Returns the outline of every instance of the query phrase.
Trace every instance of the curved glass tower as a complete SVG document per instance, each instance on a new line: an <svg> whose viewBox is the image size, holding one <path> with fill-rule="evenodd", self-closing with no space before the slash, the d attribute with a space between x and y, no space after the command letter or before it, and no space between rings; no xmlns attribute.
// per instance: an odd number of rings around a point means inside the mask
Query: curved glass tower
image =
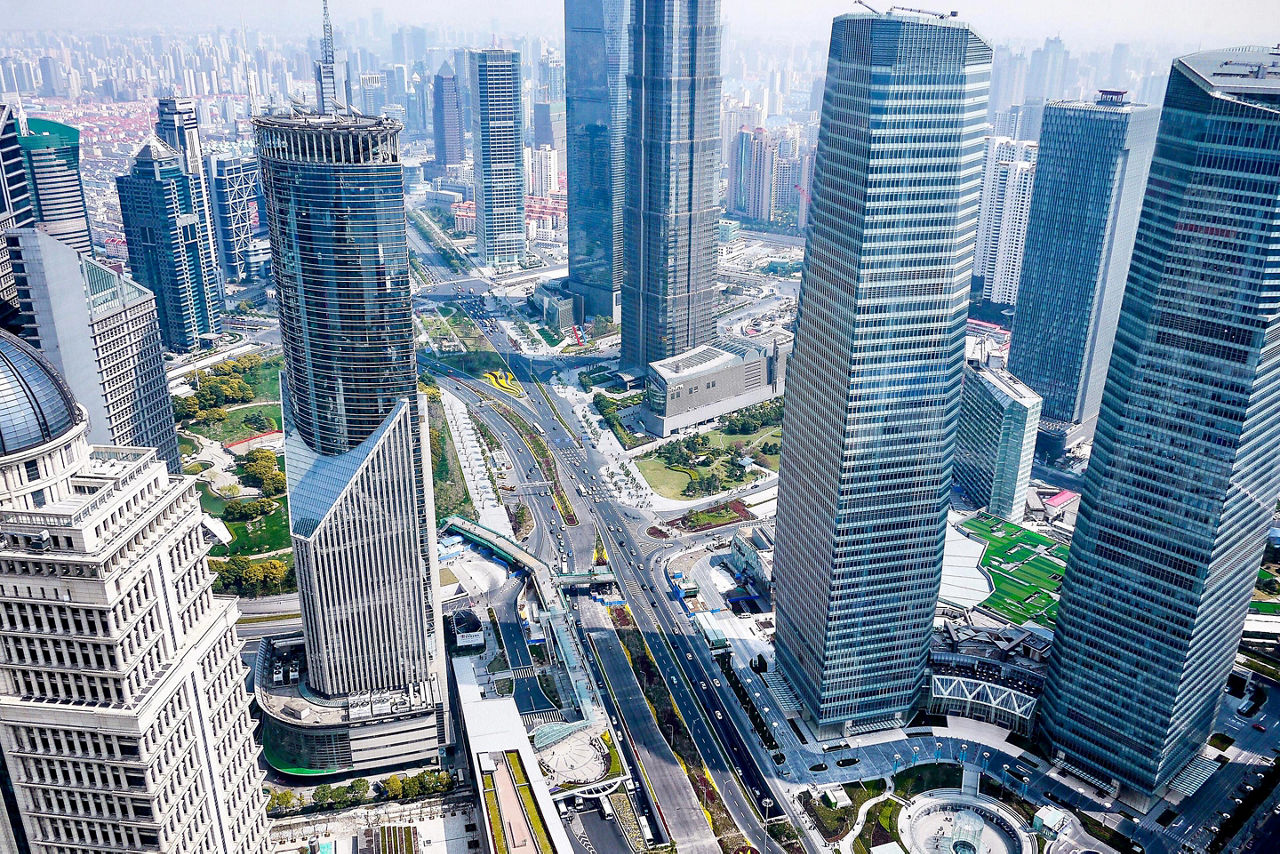
<svg viewBox="0 0 1280 854"><path fill-rule="evenodd" d="M788 370L775 555L778 664L823 732L901 724L908 717L924 685L927 648L940 582L955 435L960 406L967 304L976 238L991 50L981 38L955 19L862 14L837 17L832 32L794 354Z"/></svg>
<svg viewBox="0 0 1280 854"><path fill-rule="evenodd" d="M1210 734L1234 662L1280 486L1275 450L1280 440L1280 229L1280 51L1254 47L1196 53L1176 60L1170 75L1078 517L1063 584L1052 657L1040 710L1041 731L1057 758L1147 796L1156 794L1196 756Z"/></svg>
<svg viewBox="0 0 1280 854"><path fill-rule="evenodd" d="M35 217L41 224L41 229L83 254L92 253L91 235L80 171L79 148L80 133L76 128L48 120L33 118L27 121L28 134L19 137Z"/></svg>

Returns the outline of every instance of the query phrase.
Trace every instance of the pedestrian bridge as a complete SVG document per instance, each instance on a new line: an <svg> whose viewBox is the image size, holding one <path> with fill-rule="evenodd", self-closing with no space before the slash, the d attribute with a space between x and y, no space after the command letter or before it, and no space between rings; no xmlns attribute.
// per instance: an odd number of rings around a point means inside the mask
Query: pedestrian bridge
<svg viewBox="0 0 1280 854"><path fill-rule="evenodd" d="M528 571L541 584L547 579L557 586L613 581L613 572L604 566L601 572L557 572L544 562L510 538L487 527L455 515L447 518L440 529L442 533L453 532L473 543L489 549L496 555Z"/></svg>

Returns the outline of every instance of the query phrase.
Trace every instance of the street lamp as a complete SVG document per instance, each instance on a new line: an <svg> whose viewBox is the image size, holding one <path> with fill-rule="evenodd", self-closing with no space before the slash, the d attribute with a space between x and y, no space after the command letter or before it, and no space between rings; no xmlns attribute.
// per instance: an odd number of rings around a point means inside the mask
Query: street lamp
<svg viewBox="0 0 1280 854"><path fill-rule="evenodd" d="M981 767L984 773L988 770L990 753L987 751L982 751L982 758Z"/></svg>
<svg viewBox="0 0 1280 854"><path fill-rule="evenodd" d="M913 751L912 762L913 766L918 761L918 757L920 749L919 746L913 746L912 749Z"/></svg>
<svg viewBox="0 0 1280 854"><path fill-rule="evenodd" d="M1002 766L1002 776L1001 778L1004 788L1008 789L1008 777L1007 777L1009 766L1007 763Z"/></svg>

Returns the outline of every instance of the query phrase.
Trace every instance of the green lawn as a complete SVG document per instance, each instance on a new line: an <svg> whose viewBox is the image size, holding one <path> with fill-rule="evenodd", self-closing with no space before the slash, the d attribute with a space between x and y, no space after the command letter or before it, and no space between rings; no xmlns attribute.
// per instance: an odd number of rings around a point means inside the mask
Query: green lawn
<svg viewBox="0 0 1280 854"><path fill-rule="evenodd" d="M242 378L255 390L255 400L268 401L280 401L280 373L284 368L284 360L283 355L277 355L263 361L259 366L245 373Z"/></svg>
<svg viewBox="0 0 1280 854"><path fill-rule="evenodd" d="M685 498L683 491L690 481L690 477L686 473L669 468L662 460L655 457L640 457L635 460L638 469L652 488L661 495L668 498L678 499Z"/></svg>
<svg viewBox="0 0 1280 854"><path fill-rule="evenodd" d="M287 499L283 496L273 499L280 503L276 510L264 517L246 522L225 522L232 534L233 541L229 548L216 544L209 554L217 557L235 555L253 555L285 548L291 545L288 520Z"/></svg>
<svg viewBox="0 0 1280 854"><path fill-rule="evenodd" d="M246 439L267 431L244 424L245 419L255 412L262 412L278 430L281 425L281 408L278 402L245 407L228 412L226 420L210 424L192 423L187 426L190 431L225 444L229 444Z"/></svg>
<svg viewBox="0 0 1280 854"><path fill-rule="evenodd" d="M1269 615L1276 614L1280 614L1280 602L1254 601L1250 606L1250 610L1256 613Z"/></svg>
<svg viewBox="0 0 1280 854"><path fill-rule="evenodd" d="M781 427L775 426L766 426L751 434L729 434L719 429L713 430L706 434L711 447L718 448L732 448L738 441L743 443L748 455L753 455L755 450L768 441L780 445L781 437ZM778 468L778 454L765 455L768 469L776 472Z"/></svg>
<svg viewBox="0 0 1280 854"><path fill-rule="evenodd" d="M179 433L178 438L178 443L180 454L184 456L194 454L198 451L198 446L195 440Z"/></svg>
<svg viewBox="0 0 1280 854"><path fill-rule="evenodd" d="M991 578L994 590L982 605L1019 625L1032 620L1051 629L1056 621L1058 606L1056 595L1060 587L1065 566L1066 548L1045 536L985 514L980 514L964 524L964 528L988 542L982 560L983 568Z"/></svg>

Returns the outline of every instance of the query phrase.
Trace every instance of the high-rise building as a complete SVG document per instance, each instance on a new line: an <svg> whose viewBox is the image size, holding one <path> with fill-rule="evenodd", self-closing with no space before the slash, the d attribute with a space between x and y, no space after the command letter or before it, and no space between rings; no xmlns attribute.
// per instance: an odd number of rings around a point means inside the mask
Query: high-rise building
<svg viewBox="0 0 1280 854"><path fill-rule="evenodd" d="M7 229L29 225L33 220L22 152L17 110L7 104L0 103L0 235ZM18 306L12 268L4 241L0 239L0 327L16 334L20 328L17 318Z"/></svg>
<svg viewBox="0 0 1280 854"><path fill-rule="evenodd" d="M388 102L387 81L383 72L363 72L359 77L360 95L360 109L366 115L375 116L381 114L384 107Z"/></svg>
<svg viewBox="0 0 1280 854"><path fill-rule="evenodd" d="M210 210L220 269L225 280L238 283L255 275L253 262L255 233L258 217L259 180L257 164L255 158L222 154L210 154L207 159L206 171L209 188Z"/></svg>
<svg viewBox="0 0 1280 854"><path fill-rule="evenodd" d="M523 122L519 53L510 50L488 49L469 52L471 90L474 94L473 113L473 149L476 214L476 253L484 266L511 267L523 262L526 252Z"/></svg>
<svg viewBox="0 0 1280 854"><path fill-rule="evenodd" d="M321 44L321 58L314 61L314 78L316 90L317 112L322 115L348 108L352 105L352 98L349 67L345 53L335 51L333 33L327 0L323 1L323 32Z"/></svg>
<svg viewBox="0 0 1280 854"><path fill-rule="evenodd" d="M260 693L266 716L264 744L268 761L278 768L359 769L437 761L445 732L446 691L434 542L434 516L424 402L417 389L398 122L349 114L260 117L255 126L286 368L282 392L290 522L300 593L306 668L302 679L314 695L345 699L354 710L349 718L294 692L287 703L302 703L315 714L302 718ZM389 754L388 739L402 742Z"/></svg>
<svg viewBox="0 0 1280 854"><path fill-rule="evenodd" d="M729 163L727 205L729 211L750 220L767 222L771 219L773 211L773 195L776 160L776 145L764 128L750 129L743 127L738 134L734 151Z"/></svg>
<svg viewBox="0 0 1280 854"><path fill-rule="evenodd" d="M1029 218L1036 169L1037 143L992 136L988 138L984 160L984 174L974 271L974 277L982 280L982 295L985 300L1006 305L1016 304L1021 274L1024 242Z"/></svg>
<svg viewBox="0 0 1280 854"><path fill-rule="evenodd" d="M79 147L79 131L66 125L43 119L27 119L27 133L19 137L27 180L32 212L41 229L70 246L79 253L92 253L92 242L80 170Z"/></svg>
<svg viewBox="0 0 1280 854"><path fill-rule="evenodd" d="M954 475L956 484L974 504L1009 522L1020 523L1024 516L1041 406L1040 396L1005 370L998 356L985 359L980 357L967 360L965 368L962 403L957 431Z"/></svg>
<svg viewBox="0 0 1280 854"><path fill-rule="evenodd" d="M1280 137L1275 132L1280 79L1274 48L1255 47L1199 52L1173 62L1078 517L1064 578L1053 650L1038 719L1052 757L1146 796L1159 791L1197 755L1211 732L1238 647L1280 485L1274 452L1280 437L1280 312L1280 231Z"/></svg>
<svg viewBox="0 0 1280 854"><path fill-rule="evenodd" d="M155 131L157 137L179 154L183 171L189 178L193 206L199 218L200 242L203 249L202 262L206 277L216 285L219 301L223 292L217 261L217 253L204 171L205 163L199 132L199 116L195 101L189 98L161 98L158 103Z"/></svg>
<svg viewBox="0 0 1280 854"><path fill-rule="evenodd" d="M1046 37L1043 47L1034 50L1030 58L1025 87L1025 99L1043 102L1063 97L1066 84L1066 73L1069 56L1061 37Z"/></svg>
<svg viewBox="0 0 1280 854"><path fill-rule="evenodd" d="M433 123L436 167L438 172L443 173L445 167L461 163L465 154L464 141L464 129L458 80L452 67L446 60L435 75L432 94L433 108Z"/></svg>
<svg viewBox="0 0 1280 854"><path fill-rule="evenodd" d="M536 148L531 148L526 151L526 156L528 173L526 182L529 196L548 198L554 193L559 192L559 160L556 150L547 145Z"/></svg>
<svg viewBox="0 0 1280 854"><path fill-rule="evenodd" d="M582 297L584 316L588 319L601 316L617 323L620 319L620 293L623 277L623 210L625 194L625 133L627 117L627 72L630 60L628 44L631 0L565 0L565 41L567 88L566 118L568 230L568 270L567 290Z"/></svg>
<svg viewBox="0 0 1280 854"><path fill-rule="evenodd" d="M537 102L532 105L533 131L533 141L535 146L547 145L559 151L564 151L566 147L567 117L565 100L555 102Z"/></svg>
<svg viewBox="0 0 1280 854"><path fill-rule="evenodd" d="M154 295L137 283L37 229L27 228L10 231L4 238L18 269L15 276L19 296L23 338L38 350L58 370L89 417L88 439L96 444L153 447L174 475L182 474L171 400L167 387Z"/></svg>
<svg viewBox="0 0 1280 854"><path fill-rule="evenodd" d="M1043 398L1041 449L1055 457L1067 446L1091 435L1097 418L1140 214L1159 118L1159 109L1124 102L1123 93L1105 91L1094 102L1055 102L1047 106L1037 161L1036 176L1023 253L1022 272L1009 359L1010 370Z"/></svg>
<svg viewBox="0 0 1280 854"><path fill-rule="evenodd" d="M567 82L565 60L553 52L541 57L539 61L539 100L550 102L564 102L566 98Z"/></svg>
<svg viewBox="0 0 1280 854"><path fill-rule="evenodd" d="M720 94L720 0L632 0L630 38L631 62L628 70L629 112L626 133L626 196L624 214L624 276L621 294L622 338L621 367L636 377L645 377L647 363L671 357L708 342L716 333L714 316L717 225L720 217L719 171L720 155L719 118Z"/></svg>
<svg viewBox="0 0 1280 854"><path fill-rule="evenodd" d="M199 348L206 337L221 333L221 294L209 260L197 199L190 178L183 169L181 155L154 136L137 152L130 173L116 178L123 226L132 276L155 294L162 340L166 348L181 353Z"/></svg>
<svg viewBox="0 0 1280 854"><path fill-rule="evenodd" d="M235 599L213 596L195 479L170 474L151 448L89 445L85 413L48 363L20 339L0 332L0 383L7 406L0 436L1 597L0 628L0 743L27 841L33 854L88 851L221 852L264 854L268 849L265 803L235 626Z"/></svg>
<svg viewBox="0 0 1280 854"><path fill-rule="evenodd" d="M781 459L774 576L778 666L797 692L806 714L825 732L904 723L924 687L927 650L940 581L956 427L960 409L968 299L978 219L991 48L959 20L902 14L844 14L833 24L794 351L788 371ZM931 81L931 98L916 98L922 78ZM917 128L906 138L886 128Z"/></svg>
<svg viewBox="0 0 1280 854"><path fill-rule="evenodd" d="M1015 105L1023 103L1028 67L1026 56L1022 53L1014 54L1008 47L997 47L994 51L991 89L988 114L989 119Z"/></svg>

